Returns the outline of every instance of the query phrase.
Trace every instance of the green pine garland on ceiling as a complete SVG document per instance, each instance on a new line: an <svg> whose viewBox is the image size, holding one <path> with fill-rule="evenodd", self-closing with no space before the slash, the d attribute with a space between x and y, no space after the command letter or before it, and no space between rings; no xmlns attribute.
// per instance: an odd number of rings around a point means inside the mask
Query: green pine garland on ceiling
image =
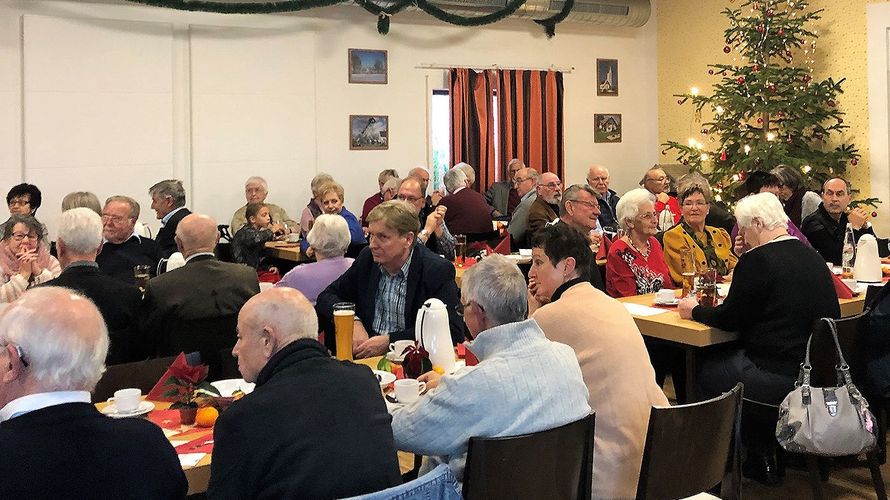
<svg viewBox="0 0 890 500"><path fill-rule="evenodd" d="M130 2L158 7L189 11L231 14L258 14L296 12L314 8L331 6L348 2L350 0L284 0L260 3L246 2L227 2L207 0L126 0ZM447 23L462 26L480 26L494 23L502 20L516 12L528 0L510 0L503 9L488 14L477 16L464 16L450 13L434 5L427 0L400 0L388 7L382 7L370 0L353 0L360 6L378 18L377 24L378 32L385 35L389 32L390 17L410 6L414 6L437 19ZM548 38L555 35L555 26L566 18L574 5L574 0L567 0L559 13L547 19L534 21L543 26Z"/></svg>

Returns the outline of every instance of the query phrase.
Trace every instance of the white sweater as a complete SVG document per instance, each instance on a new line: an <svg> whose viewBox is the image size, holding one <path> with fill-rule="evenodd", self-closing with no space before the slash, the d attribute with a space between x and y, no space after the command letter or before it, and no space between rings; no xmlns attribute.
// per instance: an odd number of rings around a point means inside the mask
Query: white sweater
<svg viewBox="0 0 890 500"><path fill-rule="evenodd" d="M421 473L431 470L441 463L448 463L458 478L462 478L469 438L513 436L555 428L580 419L589 414L588 395L574 351L568 346L547 340L534 319L499 326L480 333L468 347L480 361L477 366L462 368L453 374L442 377L437 388L410 405L396 409L393 413L392 425L395 442L398 449L428 456L423 465Z"/></svg>

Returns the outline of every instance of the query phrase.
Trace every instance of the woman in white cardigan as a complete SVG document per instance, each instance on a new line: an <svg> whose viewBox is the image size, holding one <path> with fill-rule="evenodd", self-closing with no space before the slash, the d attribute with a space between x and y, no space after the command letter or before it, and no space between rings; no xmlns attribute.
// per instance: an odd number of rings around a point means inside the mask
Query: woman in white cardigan
<svg viewBox="0 0 890 500"><path fill-rule="evenodd" d="M58 277L61 272L60 264L56 258L50 255L46 245L43 225L31 215L12 215L2 227L4 237L0 243L0 267L2 283L0 287L0 302L7 303L18 299L28 288Z"/></svg>
<svg viewBox="0 0 890 500"><path fill-rule="evenodd" d="M593 259L586 237L566 224L548 226L536 235L532 243L532 266L530 271L529 310L549 340L570 345L575 351L589 395L588 403L596 414L596 424L592 488L593 498L633 498L636 493L651 406L668 406L666 397L656 383L654 370L641 335L633 319L622 304L592 286L587 279Z"/></svg>

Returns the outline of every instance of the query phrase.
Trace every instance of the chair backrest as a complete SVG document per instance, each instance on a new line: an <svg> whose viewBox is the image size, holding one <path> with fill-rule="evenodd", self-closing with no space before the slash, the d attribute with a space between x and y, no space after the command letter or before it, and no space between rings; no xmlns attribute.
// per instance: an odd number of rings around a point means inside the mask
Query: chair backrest
<svg viewBox="0 0 890 500"><path fill-rule="evenodd" d="M113 395L115 391L124 388L139 388L145 395L151 390L173 362L176 356L171 356L108 366L92 393L94 402L103 402Z"/></svg>
<svg viewBox="0 0 890 500"><path fill-rule="evenodd" d="M883 285L871 285L867 286L866 290L864 303L864 307L874 309L874 302L881 291L885 286L890 286L890 285L885 284Z"/></svg>
<svg viewBox="0 0 890 500"><path fill-rule="evenodd" d="M651 411L636 499L671 499L688 497L708 490L722 482L727 493L723 498L739 497L740 479L738 475L738 434L743 385L739 383L730 391L718 397L698 403L668 407L653 407ZM727 471L731 472L730 481L726 481Z"/></svg>
<svg viewBox="0 0 890 500"><path fill-rule="evenodd" d="M461 500L462 498L457 480L447 464L441 464L425 475L401 485L376 492L348 498L343 500L389 500L395 498L402 500Z"/></svg>
<svg viewBox="0 0 890 500"><path fill-rule="evenodd" d="M463 481L463 494L465 499L470 500L511 498L516 499L590 499L591 491L595 414L591 414L579 420L553 429L525 435L494 438L470 437Z"/></svg>
<svg viewBox="0 0 890 500"><path fill-rule="evenodd" d="M811 385L818 387L829 387L836 386L838 381L836 367L839 362L828 322L819 320L814 323L812 343L810 348L811 378ZM839 344L846 360L850 367L854 382L863 382L864 371L866 356L863 337L868 321L870 310L866 309L858 315L836 320L835 322Z"/></svg>
<svg viewBox="0 0 890 500"><path fill-rule="evenodd" d="M170 355L182 352L200 352L201 362L209 366L208 380L215 380L240 377L235 359L230 353L237 339L236 327L237 323L237 314L191 320L177 320L165 345L162 349L161 355Z"/></svg>

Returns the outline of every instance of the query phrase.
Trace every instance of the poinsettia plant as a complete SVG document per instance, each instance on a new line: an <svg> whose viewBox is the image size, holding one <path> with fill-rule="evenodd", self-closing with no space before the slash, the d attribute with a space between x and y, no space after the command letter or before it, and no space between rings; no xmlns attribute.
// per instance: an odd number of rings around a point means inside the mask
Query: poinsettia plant
<svg viewBox="0 0 890 500"><path fill-rule="evenodd" d="M430 360L428 351L416 342L414 345L410 345L404 349L403 354L404 358L403 365L405 376L409 378L416 378L432 369L432 364Z"/></svg>
<svg viewBox="0 0 890 500"><path fill-rule="evenodd" d="M176 399L170 407L172 409L197 407L220 395L219 391L206 380L208 373L208 368L205 364L192 366L185 364L175 364L170 367L170 375L165 382L165 386L170 388L163 396Z"/></svg>

